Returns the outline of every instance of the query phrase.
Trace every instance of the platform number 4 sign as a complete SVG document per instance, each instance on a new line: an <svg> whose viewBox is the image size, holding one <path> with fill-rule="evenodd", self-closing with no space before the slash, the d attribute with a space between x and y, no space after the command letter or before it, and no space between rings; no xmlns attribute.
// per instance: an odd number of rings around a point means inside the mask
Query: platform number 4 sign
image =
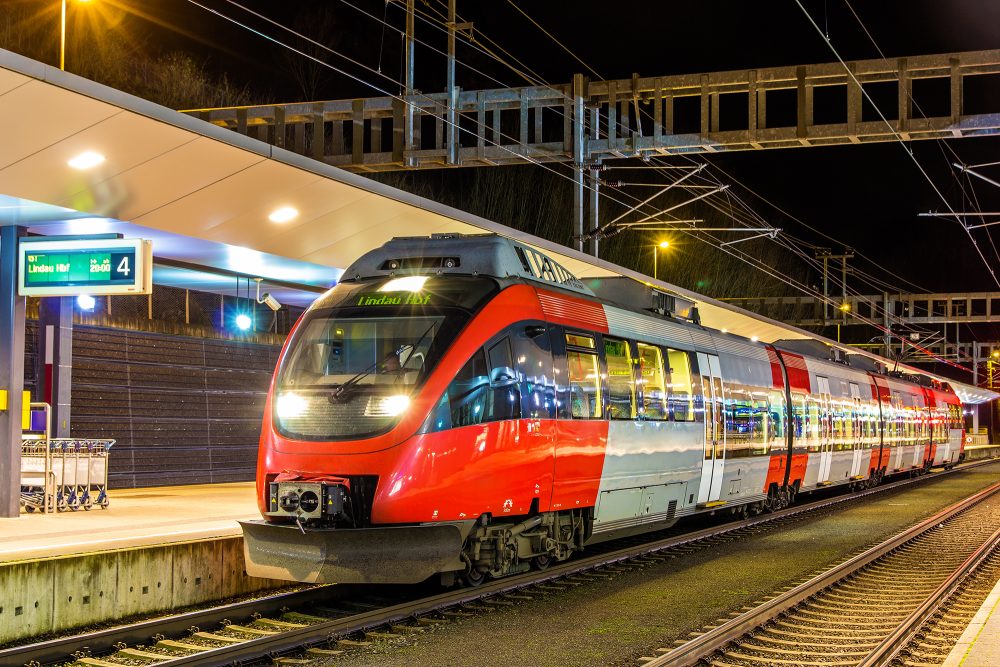
<svg viewBox="0 0 1000 667"><path fill-rule="evenodd" d="M134 257L134 253L111 253L112 280L130 279L133 269Z"/></svg>

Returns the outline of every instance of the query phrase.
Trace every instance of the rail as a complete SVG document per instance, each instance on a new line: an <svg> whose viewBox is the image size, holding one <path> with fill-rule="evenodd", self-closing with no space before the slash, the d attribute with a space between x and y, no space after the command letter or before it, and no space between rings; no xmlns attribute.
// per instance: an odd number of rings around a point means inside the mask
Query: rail
<svg viewBox="0 0 1000 667"><path fill-rule="evenodd" d="M822 591L848 578L902 546L921 536L1000 491L1000 482L937 513L933 516L800 585L680 646L645 663L645 667L692 667L768 622L791 610ZM970 567L981 562L1000 539L999 530L974 553L912 613L906 617L888 637L867 655L861 664L868 665L882 664L888 654L893 653L906 643L919 626L968 572Z"/></svg>

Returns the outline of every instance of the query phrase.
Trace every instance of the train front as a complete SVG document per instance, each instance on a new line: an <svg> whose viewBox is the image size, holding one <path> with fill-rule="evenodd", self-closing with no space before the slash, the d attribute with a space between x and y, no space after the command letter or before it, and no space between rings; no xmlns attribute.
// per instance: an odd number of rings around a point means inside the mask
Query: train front
<svg viewBox="0 0 1000 667"><path fill-rule="evenodd" d="M243 522L247 572L252 576L307 582L366 583L419 582L437 573L461 569L462 544L473 521L435 521L425 506L429 490L414 483L416 469L435 465L420 454L421 435L435 403L463 360L453 344L472 318L499 289L493 278L436 274L430 266L420 274L379 270L379 276L342 282L319 299L296 326L281 355L265 408L257 471L257 494L263 520Z"/></svg>

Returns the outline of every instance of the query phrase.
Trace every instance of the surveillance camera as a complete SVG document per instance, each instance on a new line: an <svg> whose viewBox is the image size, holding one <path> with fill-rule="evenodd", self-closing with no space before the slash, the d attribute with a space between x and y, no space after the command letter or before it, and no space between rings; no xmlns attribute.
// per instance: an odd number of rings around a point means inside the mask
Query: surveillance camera
<svg viewBox="0 0 1000 667"><path fill-rule="evenodd" d="M277 299L268 293L266 293L261 297L260 302L265 304L273 311L277 311L281 309L282 305Z"/></svg>

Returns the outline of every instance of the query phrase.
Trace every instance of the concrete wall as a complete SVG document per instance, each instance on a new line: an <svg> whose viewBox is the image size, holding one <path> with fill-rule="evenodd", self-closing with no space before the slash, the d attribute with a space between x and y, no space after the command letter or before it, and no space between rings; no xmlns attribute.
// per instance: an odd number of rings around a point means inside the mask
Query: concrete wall
<svg viewBox="0 0 1000 667"><path fill-rule="evenodd" d="M118 621L134 615L174 611L188 606L216 601L243 594L277 588L289 583L250 577L245 574L242 537L234 537L48 559L0 564L0 645L13 641L71 629L111 620Z"/></svg>
<svg viewBox="0 0 1000 667"><path fill-rule="evenodd" d="M965 460L970 461L1000 457L1000 445L970 446L965 446Z"/></svg>

